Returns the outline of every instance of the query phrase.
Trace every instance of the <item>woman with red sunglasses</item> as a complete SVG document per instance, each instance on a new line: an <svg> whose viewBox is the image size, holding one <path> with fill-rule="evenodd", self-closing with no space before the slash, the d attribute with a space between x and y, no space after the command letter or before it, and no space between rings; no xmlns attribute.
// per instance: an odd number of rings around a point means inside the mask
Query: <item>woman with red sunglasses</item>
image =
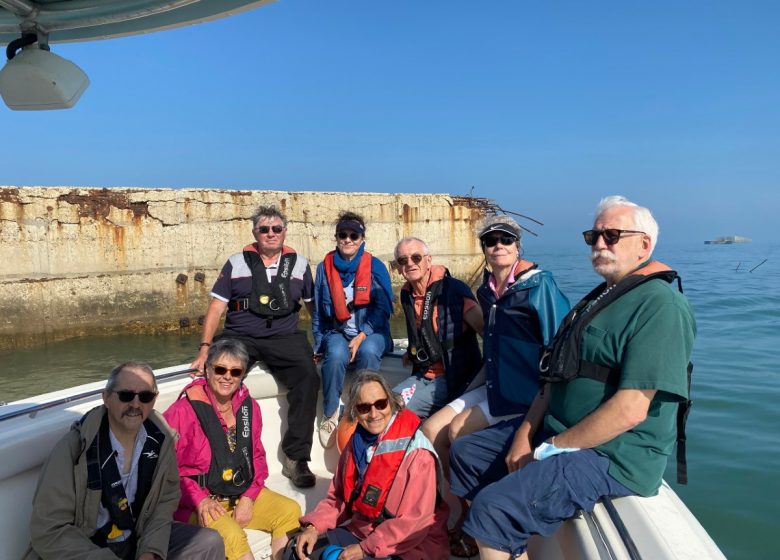
<svg viewBox="0 0 780 560"><path fill-rule="evenodd" d="M180 475L181 501L174 516L176 520L214 529L224 538L227 560L253 560L244 527L270 532L273 560L279 560L288 541L287 535L299 527L298 521L301 511L297 502L265 487L268 470L265 452L261 439L262 421L260 408L244 384L249 358L246 348L242 342L224 337L210 345L205 362L205 378L197 378L184 389L178 399L162 415L180 435L175 446Z"/></svg>
<svg viewBox="0 0 780 560"><path fill-rule="evenodd" d="M421 420L412 412L404 409L399 395L392 392L383 376L375 372L367 371L359 374L350 387L344 416L358 424L340 457L339 463L327 495L312 511L300 519L304 530L296 538L293 558L321 559L322 552L329 544L342 547L338 560L356 560L366 558L413 558L440 559L449 557L446 529L448 510L446 503L438 498L437 472L439 468L432 445L418 428Z"/></svg>
<svg viewBox="0 0 780 560"><path fill-rule="evenodd" d="M379 370L382 355L393 349L389 320L392 311L393 293L389 274L385 264L365 250L365 223L363 217L353 212L341 212L335 227L336 249L328 253L317 267L314 294L314 308L312 316L315 362L320 363L323 389L323 416L319 425L319 436L322 446L329 449L335 442L335 432L340 414L340 403L346 369L351 362L357 370L366 369Z"/></svg>

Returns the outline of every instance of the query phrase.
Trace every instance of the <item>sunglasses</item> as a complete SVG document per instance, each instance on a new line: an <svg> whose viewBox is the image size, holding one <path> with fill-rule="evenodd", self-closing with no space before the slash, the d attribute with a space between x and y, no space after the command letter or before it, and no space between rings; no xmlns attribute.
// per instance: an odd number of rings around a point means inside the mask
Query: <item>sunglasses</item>
<svg viewBox="0 0 780 560"><path fill-rule="evenodd" d="M494 247L499 243L504 246L509 246L515 243L518 239L514 236L508 235L503 235L501 236L490 236L482 239L482 245L485 247Z"/></svg>
<svg viewBox="0 0 780 560"><path fill-rule="evenodd" d="M121 402L126 403L132 402L137 395L140 402L146 404L151 403L158 394L156 391L144 391L136 392L128 390L120 390L116 391L113 391Z"/></svg>
<svg viewBox="0 0 780 560"><path fill-rule="evenodd" d="M361 237L359 233L353 232L339 231L336 235L338 239L343 240L348 238L352 241L358 241Z"/></svg>
<svg viewBox="0 0 780 560"><path fill-rule="evenodd" d="M355 409L358 414L366 414L371 411L372 407L379 411L385 410L389 404L389 398L384 398L376 401L372 403L359 403L355 405Z"/></svg>
<svg viewBox="0 0 780 560"><path fill-rule="evenodd" d="M272 226L262 225L257 227L254 231L261 234L268 234L272 230L275 234L279 234L283 232L285 228L281 225L274 225Z"/></svg>
<svg viewBox="0 0 780 560"><path fill-rule="evenodd" d="M607 245L613 245L619 242L622 235L626 234L630 235L637 234L645 234L645 232L632 230L625 230L610 228L609 229L599 230L587 230L582 232L585 242L588 246L592 246L596 244L601 235Z"/></svg>
<svg viewBox="0 0 780 560"><path fill-rule="evenodd" d="M222 366L217 365L212 367L212 369L217 376L223 376L229 373L232 377L236 378L240 377L244 374L244 370L240 368L229 368Z"/></svg>
<svg viewBox="0 0 780 560"><path fill-rule="evenodd" d="M416 253L410 256L402 256L397 258L396 261L399 266L406 266L410 260L415 264L419 264L426 255L422 255Z"/></svg>

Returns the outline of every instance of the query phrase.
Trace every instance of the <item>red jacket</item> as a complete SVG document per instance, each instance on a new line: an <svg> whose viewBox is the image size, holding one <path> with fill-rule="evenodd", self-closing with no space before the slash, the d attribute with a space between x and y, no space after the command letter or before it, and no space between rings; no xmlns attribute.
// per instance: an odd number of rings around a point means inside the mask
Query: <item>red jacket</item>
<svg viewBox="0 0 780 560"><path fill-rule="evenodd" d="M437 506L437 458L426 448L416 448L409 452L402 462L384 507L395 517L376 523L357 512L348 513L344 496L344 476L348 453L342 454L326 498L319 503L314 510L301 518L301 524L312 523L321 534L348 521L347 529L361 540L360 545L365 554L372 557L400 556L404 560L434 560L450 558L446 527L449 511L446 504L442 499ZM416 437L424 437L419 431Z"/></svg>
<svg viewBox="0 0 780 560"><path fill-rule="evenodd" d="M213 395L205 379L200 378L194 381L186 387L180 396L163 414L170 426L180 434L175 446L180 475L181 497L179 507L174 514L174 519L186 523L198 504L209 495L209 491L187 476L207 472L211 462L211 450L199 421L184 391L194 385L203 385L214 406ZM262 422L261 411L256 401L252 398L252 435L253 463L255 474L253 482L243 495L254 500L260 492L268 475L265 451L261 441ZM232 402L234 413L249 393L248 389L242 384L233 396ZM217 408L213 407L226 432L227 426Z"/></svg>

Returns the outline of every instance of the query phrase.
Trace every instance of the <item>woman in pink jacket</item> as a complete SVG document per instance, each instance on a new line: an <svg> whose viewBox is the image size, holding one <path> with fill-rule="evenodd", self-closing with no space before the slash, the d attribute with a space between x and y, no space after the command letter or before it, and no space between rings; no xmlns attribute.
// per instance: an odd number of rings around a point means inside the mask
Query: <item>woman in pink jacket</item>
<svg viewBox="0 0 780 560"><path fill-rule="evenodd" d="M326 498L311 512L300 519L304 530L296 539L295 552L299 558L318 559L328 544L342 547L338 560L355 560L365 558L399 558L403 560L433 560L449 558L449 551L446 527L448 508L439 498L437 487L438 461L432 446L419 429L420 421L416 414L402 408L399 397L391 391L385 379L378 373L367 371L359 375L351 386L345 410L348 419L357 421L357 428L344 449Z"/></svg>
<svg viewBox="0 0 780 560"><path fill-rule="evenodd" d="M173 517L177 520L215 529L222 535L228 560L253 560L244 528L258 529L272 533L272 557L279 559L291 533L299 528L298 518L301 511L297 502L270 490L263 485L268 474L265 452L261 440L262 421L260 408L242 383L247 371L248 355L242 343L232 339L221 339L210 346L206 361L205 378L196 379L184 389L179 398L164 412L164 417L180 436L175 446L181 481L181 502Z"/></svg>

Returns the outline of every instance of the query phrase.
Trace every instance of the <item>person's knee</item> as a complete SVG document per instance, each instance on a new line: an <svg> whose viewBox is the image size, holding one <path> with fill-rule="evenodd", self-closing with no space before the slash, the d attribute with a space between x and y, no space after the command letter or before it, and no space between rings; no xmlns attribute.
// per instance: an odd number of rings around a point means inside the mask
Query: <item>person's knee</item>
<svg viewBox="0 0 780 560"><path fill-rule="evenodd" d="M461 436L468 417L469 408L458 414L454 417L449 425L448 430L449 440L451 443Z"/></svg>

